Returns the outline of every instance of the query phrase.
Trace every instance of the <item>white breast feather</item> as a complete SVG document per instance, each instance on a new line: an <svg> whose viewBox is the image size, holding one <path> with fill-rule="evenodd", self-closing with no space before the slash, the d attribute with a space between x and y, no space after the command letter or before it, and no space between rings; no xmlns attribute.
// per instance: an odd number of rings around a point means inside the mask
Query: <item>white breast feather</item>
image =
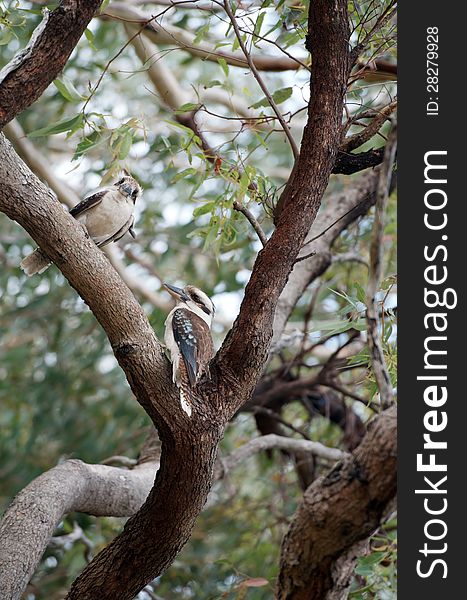
<svg viewBox="0 0 467 600"><path fill-rule="evenodd" d="M98 244L108 239L118 232L128 221L132 215L134 210L134 204L130 197L123 196L119 191L109 191L103 196L102 200L98 205L78 216L78 220L84 224L91 238Z"/></svg>
<svg viewBox="0 0 467 600"><path fill-rule="evenodd" d="M179 361L180 363L181 354L178 346L175 340L173 333L172 322L173 314L177 308L176 306L169 314L165 322L165 333L164 340L165 344L169 351L171 356L173 375L173 382L178 385L180 384Z"/></svg>

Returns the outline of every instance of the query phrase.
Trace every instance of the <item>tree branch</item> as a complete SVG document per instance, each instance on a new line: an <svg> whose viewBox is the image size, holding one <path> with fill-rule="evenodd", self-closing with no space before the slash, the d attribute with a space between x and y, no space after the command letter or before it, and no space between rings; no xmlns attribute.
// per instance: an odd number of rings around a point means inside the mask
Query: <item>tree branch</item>
<svg viewBox="0 0 467 600"><path fill-rule="evenodd" d="M42 153L38 151L34 145L27 137L19 122L16 119L9 122L4 129L4 134L10 141L19 155L26 163L36 175L46 182L55 193L60 201L64 203L70 208L76 205L80 200L79 196L74 191L74 190L55 175L51 166Z"/></svg>
<svg viewBox="0 0 467 600"><path fill-rule="evenodd" d="M368 281L366 293L366 302L367 308L366 312L368 343L372 368L379 390L382 408L387 408L392 404L393 398L392 385L385 361L379 330L379 312L377 306L376 295L381 281L382 271L384 222L397 144L397 128L393 127L386 146L383 163L378 182L377 195L370 250L370 257Z"/></svg>
<svg viewBox="0 0 467 600"><path fill-rule="evenodd" d="M298 300L302 295L309 284L325 271L332 262L331 247L334 241L348 225L367 212L374 203L376 198L377 172L369 171L358 179L354 186L346 189L344 193L335 193L329 196L324 207L310 229L306 239L316 239L308 248L315 253L305 261L296 263L285 287L279 299L274 320L273 344L279 340L292 311ZM325 235L319 235L325 230Z"/></svg>
<svg viewBox="0 0 467 600"><path fill-rule="evenodd" d="M139 510L151 489L159 464L152 453L152 459L142 461L128 469L118 468L101 464L89 464L74 459L65 461L36 478L17 495L7 510L0 524L0 592L3 598L14 600L20 597L33 574L59 523L70 512L80 512L95 516L130 517ZM213 477L217 480L224 478L229 472L243 464L245 460L260 452L274 448L318 456L327 460L335 461L347 456L342 450L327 447L318 442L299 440L271 434L250 441L218 461ZM110 457L106 462L116 459L128 461L128 457Z"/></svg>
<svg viewBox="0 0 467 600"><path fill-rule="evenodd" d="M105 256L85 234L82 227L77 223L19 159L6 139L0 134L0 209L26 229L47 254L60 268L67 279L87 303L107 333L115 354L138 400L156 425L163 445L161 464L154 487L141 511L128 522L124 531L91 562L71 589L70 598L86 598L102 592L101 598L132 598L145 584L167 568L189 537L197 516L204 505L211 483L211 475L222 427L214 405L202 405L189 420L181 409L178 394L172 382L169 363L144 313L132 294L109 264ZM129 552L135 556L136 564L126 561ZM154 551L154 541L158 539L157 551ZM174 503L174 485L178 491Z"/></svg>
<svg viewBox="0 0 467 600"><path fill-rule="evenodd" d="M0 135L0 209L26 229L54 262L87 303L107 333L115 354L138 400L156 424L162 443L161 461L155 484L141 510L128 520L122 533L97 555L73 584L69 594L69 600L112 599L128 600L168 567L188 538L209 492L218 443L226 423L252 393L267 359L277 301L317 212L333 166L340 138L344 96L349 69L348 52L349 34L346 0L315 0L310 9L308 46L313 56L312 72L313 82L308 119L296 168L286 191L286 201L274 233L258 256L239 316L211 369L212 379L202 379L195 393L193 415L189 419L181 410L178 396L171 381L169 365L143 311L103 255L84 234L83 230L18 158L4 138Z"/></svg>
<svg viewBox="0 0 467 600"><path fill-rule="evenodd" d="M380 129L384 123L397 108L397 100L394 100L377 112L369 124L359 132L346 138L340 148L341 151L347 153L359 147L371 139Z"/></svg>
<svg viewBox="0 0 467 600"><path fill-rule="evenodd" d="M333 569L337 559L358 541L367 538L378 526L396 492L396 410L394 406L380 415L372 422L362 442L355 451L332 469L329 474L316 480L306 491L282 544L280 569L276 590L277 600L322 600L333 586Z"/></svg>
<svg viewBox="0 0 467 600"><path fill-rule="evenodd" d="M361 152L356 154L339 151L337 155L335 163L333 167L333 174L339 174L350 175L366 169L375 167L383 161L384 147Z"/></svg>
<svg viewBox="0 0 467 600"><path fill-rule="evenodd" d="M147 24L142 33L157 44L174 45L202 59L217 63L219 58L223 58L229 65L244 68L248 67L248 62L240 53L228 52L215 49L215 43L210 44L204 42L194 43L195 36L179 28L166 24L162 26L154 21L148 22L152 18L136 7L122 2L112 2L106 9L104 16L127 20L133 23ZM262 71L277 71L296 70L300 65L294 60L287 57L273 57L260 55L253 58L256 68Z"/></svg>
<svg viewBox="0 0 467 600"><path fill-rule="evenodd" d="M276 116L290 144L293 154L295 160L297 160L299 153L297 145L292 135L289 127L274 100L255 65L254 61L250 53L248 52L235 16L230 5L230 0L223 0L223 5L234 30L239 45L256 80L268 101L269 104Z"/></svg>
<svg viewBox="0 0 467 600"><path fill-rule="evenodd" d="M264 365L272 338L274 315L279 297L286 283L300 249L315 218L333 166L340 138L343 103L349 66L348 61L348 23L346 1L340 0L331 4L323 0L311 3L309 19L309 48L312 53L312 82L307 124L304 131L299 159L282 196L284 207L277 219L276 228L263 250L259 253L246 289L239 316L219 352L212 371L230 383L224 390L233 415L238 408L252 393ZM241 395L235 392L239 387L243 388Z"/></svg>
<svg viewBox="0 0 467 600"><path fill-rule="evenodd" d="M204 136L201 132L197 123L195 111L184 113L176 113L177 109L190 100L191 98L179 84L172 72L160 60L150 62L147 71L148 76L165 105L174 112L174 118L179 122L192 130L201 142L199 144L207 159L213 162L215 159L215 152L212 150ZM135 28L125 24L125 29L129 37L129 39L143 65L155 54L156 48L147 40L136 34Z"/></svg>
<svg viewBox="0 0 467 600"><path fill-rule="evenodd" d="M14 120L5 126L4 133L11 142L20 156L37 176L47 183L57 196L59 200L71 208L77 204L80 199L73 189L55 175L51 166L48 162L27 137L18 121ZM133 276L119 257L114 245L105 247L104 251L111 263L126 284L134 293L148 301L154 306L166 311L170 310L172 305L164 301L159 294L152 291L145 286L140 279Z"/></svg>
<svg viewBox="0 0 467 600"><path fill-rule="evenodd" d="M128 517L138 510L152 487L158 462L146 462L130 470L101 465L87 464L77 460L67 460L38 477L19 493L8 509L0 523L0 592L2 598L13 600L20 598L52 536L55 529L66 514L75 511L100 516Z"/></svg>
<svg viewBox="0 0 467 600"><path fill-rule="evenodd" d="M221 477L241 464L253 454L272 449L279 449L294 452L302 452L309 453L327 460L335 461L343 458L348 455L339 449L327 447L319 442L304 440L299 440L274 434L269 434L253 439L232 452L226 457L222 458L218 476Z"/></svg>
<svg viewBox="0 0 467 600"><path fill-rule="evenodd" d="M238 201L234 201L233 208L237 211L242 213L247 219L252 226L256 233L263 246L264 247L268 241L266 235L258 221L248 208L244 206Z"/></svg>
<svg viewBox="0 0 467 600"><path fill-rule="evenodd" d="M28 46L19 53L0 71L0 130L18 114L38 99L43 92L62 70L85 29L103 0L63 0L57 8L50 13L46 12L43 20L34 33Z"/></svg>

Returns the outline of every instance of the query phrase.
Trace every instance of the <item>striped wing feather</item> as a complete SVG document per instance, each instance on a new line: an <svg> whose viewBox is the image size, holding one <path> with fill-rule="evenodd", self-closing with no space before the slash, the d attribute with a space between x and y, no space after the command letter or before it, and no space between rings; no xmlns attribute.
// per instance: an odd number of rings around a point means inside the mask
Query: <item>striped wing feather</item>
<svg viewBox="0 0 467 600"><path fill-rule="evenodd" d="M97 205L101 202L103 197L107 192L103 190L87 197L80 202L70 210L70 214L75 218L82 214L91 208L95 207Z"/></svg>
<svg viewBox="0 0 467 600"><path fill-rule="evenodd" d="M191 387L196 384L196 382L205 369L209 361L213 355L213 344L210 329L206 322L191 311L184 309L178 309L173 313L172 324L174 338L180 350L186 372Z"/></svg>

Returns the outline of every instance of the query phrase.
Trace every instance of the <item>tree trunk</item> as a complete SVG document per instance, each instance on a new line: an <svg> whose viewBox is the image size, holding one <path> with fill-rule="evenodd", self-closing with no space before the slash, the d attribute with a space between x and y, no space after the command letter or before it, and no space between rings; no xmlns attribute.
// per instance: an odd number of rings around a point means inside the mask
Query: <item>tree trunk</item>
<svg viewBox="0 0 467 600"><path fill-rule="evenodd" d="M333 571L339 558L357 542L370 536L378 527L388 505L396 494L396 409L394 405L372 421L365 437L353 454L336 465L329 474L315 481L305 493L282 544L279 576L276 591L278 600L325 600L334 585Z"/></svg>

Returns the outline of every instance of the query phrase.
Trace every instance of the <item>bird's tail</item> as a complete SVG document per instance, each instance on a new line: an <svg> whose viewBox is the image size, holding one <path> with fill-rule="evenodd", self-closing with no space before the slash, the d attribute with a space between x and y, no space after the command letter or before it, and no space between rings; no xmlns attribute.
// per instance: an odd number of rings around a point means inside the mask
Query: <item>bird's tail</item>
<svg viewBox="0 0 467 600"><path fill-rule="evenodd" d="M51 262L44 252L39 248L38 248L23 259L20 264L21 269L27 274L25 275L31 276L37 273L40 274L46 270L50 266Z"/></svg>
<svg viewBox="0 0 467 600"><path fill-rule="evenodd" d="M179 396L182 410L186 413L188 417L191 417L193 404L191 400L193 393L184 360L182 359L179 363L178 367L179 371L176 383L179 389Z"/></svg>
<svg viewBox="0 0 467 600"><path fill-rule="evenodd" d="M183 410L190 418L192 413L192 404L190 398L190 394L191 390L188 384L184 385L184 383L179 389L179 394L182 411Z"/></svg>

